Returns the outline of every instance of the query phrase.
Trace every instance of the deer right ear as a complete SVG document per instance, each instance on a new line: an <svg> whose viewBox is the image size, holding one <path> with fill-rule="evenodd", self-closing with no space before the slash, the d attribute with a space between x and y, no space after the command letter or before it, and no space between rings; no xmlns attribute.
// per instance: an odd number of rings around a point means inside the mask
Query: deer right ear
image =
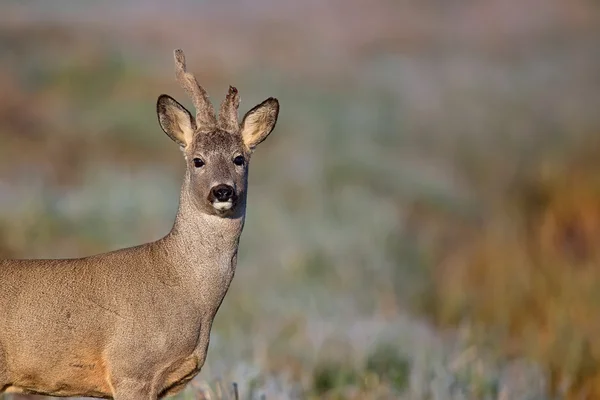
<svg viewBox="0 0 600 400"><path fill-rule="evenodd" d="M160 126L169 137L183 148L185 148L191 143L196 126L195 122L191 114L186 108L171 97L163 93L157 100L157 112Z"/></svg>
<svg viewBox="0 0 600 400"><path fill-rule="evenodd" d="M271 97L264 101L247 112L243 119L241 126L241 133L244 142L251 151L268 136L274 128L277 121L279 110L279 103L277 99Z"/></svg>

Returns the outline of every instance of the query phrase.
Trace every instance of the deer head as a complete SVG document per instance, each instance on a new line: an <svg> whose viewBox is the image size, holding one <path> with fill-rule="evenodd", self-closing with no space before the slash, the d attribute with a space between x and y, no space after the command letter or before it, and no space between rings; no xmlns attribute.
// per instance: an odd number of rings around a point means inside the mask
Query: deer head
<svg viewBox="0 0 600 400"><path fill-rule="evenodd" d="M206 92L197 82L195 76L186 70L185 55L180 48L174 51L176 77L178 82L192 99L196 112L195 119L188 110L173 98L165 94L159 96L157 103L157 112L160 126L167 135L181 147L186 163L186 188L191 196L192 202L199 212L224 217L232 217L244 210L246 194L248 167L252 151L274 130L279 110L278 99L269 98L248 111L240 124L238 120L238 109L240 98L237 89L230 86L228 94L222 102L218 118Z"/></svg>

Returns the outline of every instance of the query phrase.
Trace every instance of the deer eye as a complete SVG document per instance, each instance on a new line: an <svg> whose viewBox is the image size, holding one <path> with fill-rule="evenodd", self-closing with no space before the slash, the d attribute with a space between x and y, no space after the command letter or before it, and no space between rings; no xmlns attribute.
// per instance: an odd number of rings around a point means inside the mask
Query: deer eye
<svg viewBox="0 0 600 400"><path fill-rule="evenodd" d="M240 156L236 156L233 161L235 165L240 166L244 165L245 159L243 156L239 155Z"/></svg>
<svg viewBox="0 0 600 400"><path fill-rule="evenodd" d="M196 168L200 168L205 165L205 163L202 159L198 158L194 158L193 161L194 165Z"/></svg>

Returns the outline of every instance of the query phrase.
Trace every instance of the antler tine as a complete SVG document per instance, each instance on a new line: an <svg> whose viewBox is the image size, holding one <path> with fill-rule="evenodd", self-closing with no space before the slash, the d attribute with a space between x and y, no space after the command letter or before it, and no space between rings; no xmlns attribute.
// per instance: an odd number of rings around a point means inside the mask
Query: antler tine
<svg viewBox="0 0 600 400"><path fill-rule="evenodd" d="M229 91L226 97L223 101L220 108L219 116L219 120L218 124L219 128L228 132L235 132L239 129L238 116L238 110L240 99L238 92L236 88L230 85Z"/></svg>
<svg viewBox="0 0 600 400"><path fill-rule="evenodd" d="M191 98L196 109L196 122L198 126L216 126L216 119L214 109L210 101L207 93L198 83L194 75L188 72L187 72L184 52L180 49L176 49L174 52L176 76L177 81Z"/></svg>

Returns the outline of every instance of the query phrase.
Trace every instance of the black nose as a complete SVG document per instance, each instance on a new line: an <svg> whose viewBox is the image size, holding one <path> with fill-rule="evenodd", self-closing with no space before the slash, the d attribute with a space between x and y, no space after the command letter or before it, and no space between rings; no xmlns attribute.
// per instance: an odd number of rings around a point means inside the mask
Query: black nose
<svg viewBox="0 0 600 400"><path fill-rule="evenodd" d="M212 189L212 193L214 197L214 198L220 202L225 202L231 200L233 196L234 192L233 188L230 186L225 184L221 184L216 186Z"/></svg>

